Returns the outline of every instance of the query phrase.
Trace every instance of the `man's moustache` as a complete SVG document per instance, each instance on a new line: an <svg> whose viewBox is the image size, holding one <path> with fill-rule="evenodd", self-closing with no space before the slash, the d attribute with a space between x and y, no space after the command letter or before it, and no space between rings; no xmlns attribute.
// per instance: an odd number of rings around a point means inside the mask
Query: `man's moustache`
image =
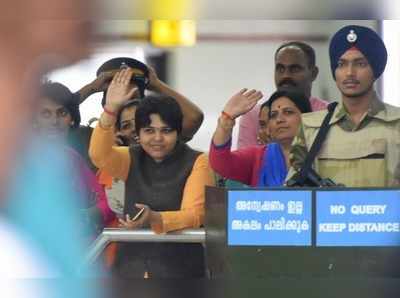
<svg viewBox="0 0 400 298"><path fill-rule="evenodd" d="M285 81L281 81L278 86L281 87L283 85L288 84L286 85L290 85L294 87L295 87L297 86L295 82L291 80L283 80Z"/></svg>

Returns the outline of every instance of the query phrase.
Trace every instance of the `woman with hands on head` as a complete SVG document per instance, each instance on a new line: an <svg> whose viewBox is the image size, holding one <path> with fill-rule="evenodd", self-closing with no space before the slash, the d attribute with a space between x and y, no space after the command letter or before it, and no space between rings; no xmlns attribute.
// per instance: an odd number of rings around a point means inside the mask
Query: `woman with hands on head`
<svg viewBox="0 0 400 298"><path fill-rule="evenodd" d="M107 91L106 103L98 124L93 133L90 146L90 155L94 163L101 169L106 170L109 174L126 182L124 209L124 216L120 221L121 226L128 229L150 228L158 234L186 228L196 228L202 225L204 216L205 185L213 185L213 180L205 154L193 150L181 141L183 115L180 106L173 98L147 96L139 104L135 113L135 125L139 139L139 146L123 147L113 146L114 138L114 129L117 111L138 91L129 84L133 71L128 68L120 71L115 75ZM198 244L158 243L125 243L118 251L116 265L117 272L124 276L139 277L146 275L152 277L199 277L204 275L202 246ZM143 208L142 214L135 220L134 216Z"/></svg>
<svg viewBox="0 0 400 298"><path fill-rule="evenodd" d="M211 143L209 156L211 168L223 177L233 180L255 187L276 186L282 186L285 180L289 166L289 154L292 142L295 137L301 121L301 113L311 112L311 108L308 100L304 95L293 90L288 90L276 91L262 106L268 108L269 114L268 127L272 142L266 145L260 146L252 146L234 151L231 151L231 145L232 131L235 124L235 119L240 116L251 110L254 106L263 96L261 92L253 90L242 89L239 93L235 94L226 104L222 113L218 120L218 124Z"/></svg>

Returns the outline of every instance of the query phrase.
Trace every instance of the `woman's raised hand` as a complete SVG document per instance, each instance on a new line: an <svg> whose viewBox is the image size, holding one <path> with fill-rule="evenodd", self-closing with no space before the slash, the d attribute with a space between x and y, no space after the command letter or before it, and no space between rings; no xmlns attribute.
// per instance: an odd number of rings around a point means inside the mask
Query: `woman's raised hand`
<svg viewBox="0 0 400 298"><path fill-rule="evenodd" d="M262 92L254 89L250 90L244 88L237 93L232 96L226 104L224 108L224 112L231 116L234 119L250 111L263 96Z"/></svg>
<svg viewBox="0 0 400 298"><path fill-rule="evenodd" d="M106 103L107 109L116 112L122 104L129 100L138 92L138 88L134 87L131 83L130 84L133 73L132 69L128 68L125 68L115 74L107 90Z"/></svg>

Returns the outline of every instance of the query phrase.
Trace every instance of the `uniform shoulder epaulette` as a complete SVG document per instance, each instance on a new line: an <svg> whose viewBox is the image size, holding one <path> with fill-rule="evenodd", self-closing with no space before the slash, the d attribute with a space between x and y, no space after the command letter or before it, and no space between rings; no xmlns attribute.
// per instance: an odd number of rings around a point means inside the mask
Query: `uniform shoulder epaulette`
<svg viewBox="0 0 400 298"><path fill-rule="evenodd" d="M395 106L390 105L385 103L385 110L379 112L376 116L376 117L388 122L396 121L400 120L400 108Z"/></svg>
<svg viewBox="0 0 400 298"><path fill-rule="evenodd" d="M302 114L302 122L304 126L311 127L320 127L323 121L323 120L327 114L328 111L326 110L320 110L322 111L318 111L309 113Z"/></svg>

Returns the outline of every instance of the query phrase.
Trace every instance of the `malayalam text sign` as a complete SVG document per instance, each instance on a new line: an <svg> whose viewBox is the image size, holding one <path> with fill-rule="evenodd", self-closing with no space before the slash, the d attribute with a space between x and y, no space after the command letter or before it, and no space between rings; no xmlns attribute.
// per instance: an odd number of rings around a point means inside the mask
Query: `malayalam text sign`
<svg viewBox="0 0 400 298"><path fill-rule="evenodd" d="M228 192L228 211L227 215L228 245L259 246L311 246L311 241L312 191L257 190L233 190Z"/></svg>

